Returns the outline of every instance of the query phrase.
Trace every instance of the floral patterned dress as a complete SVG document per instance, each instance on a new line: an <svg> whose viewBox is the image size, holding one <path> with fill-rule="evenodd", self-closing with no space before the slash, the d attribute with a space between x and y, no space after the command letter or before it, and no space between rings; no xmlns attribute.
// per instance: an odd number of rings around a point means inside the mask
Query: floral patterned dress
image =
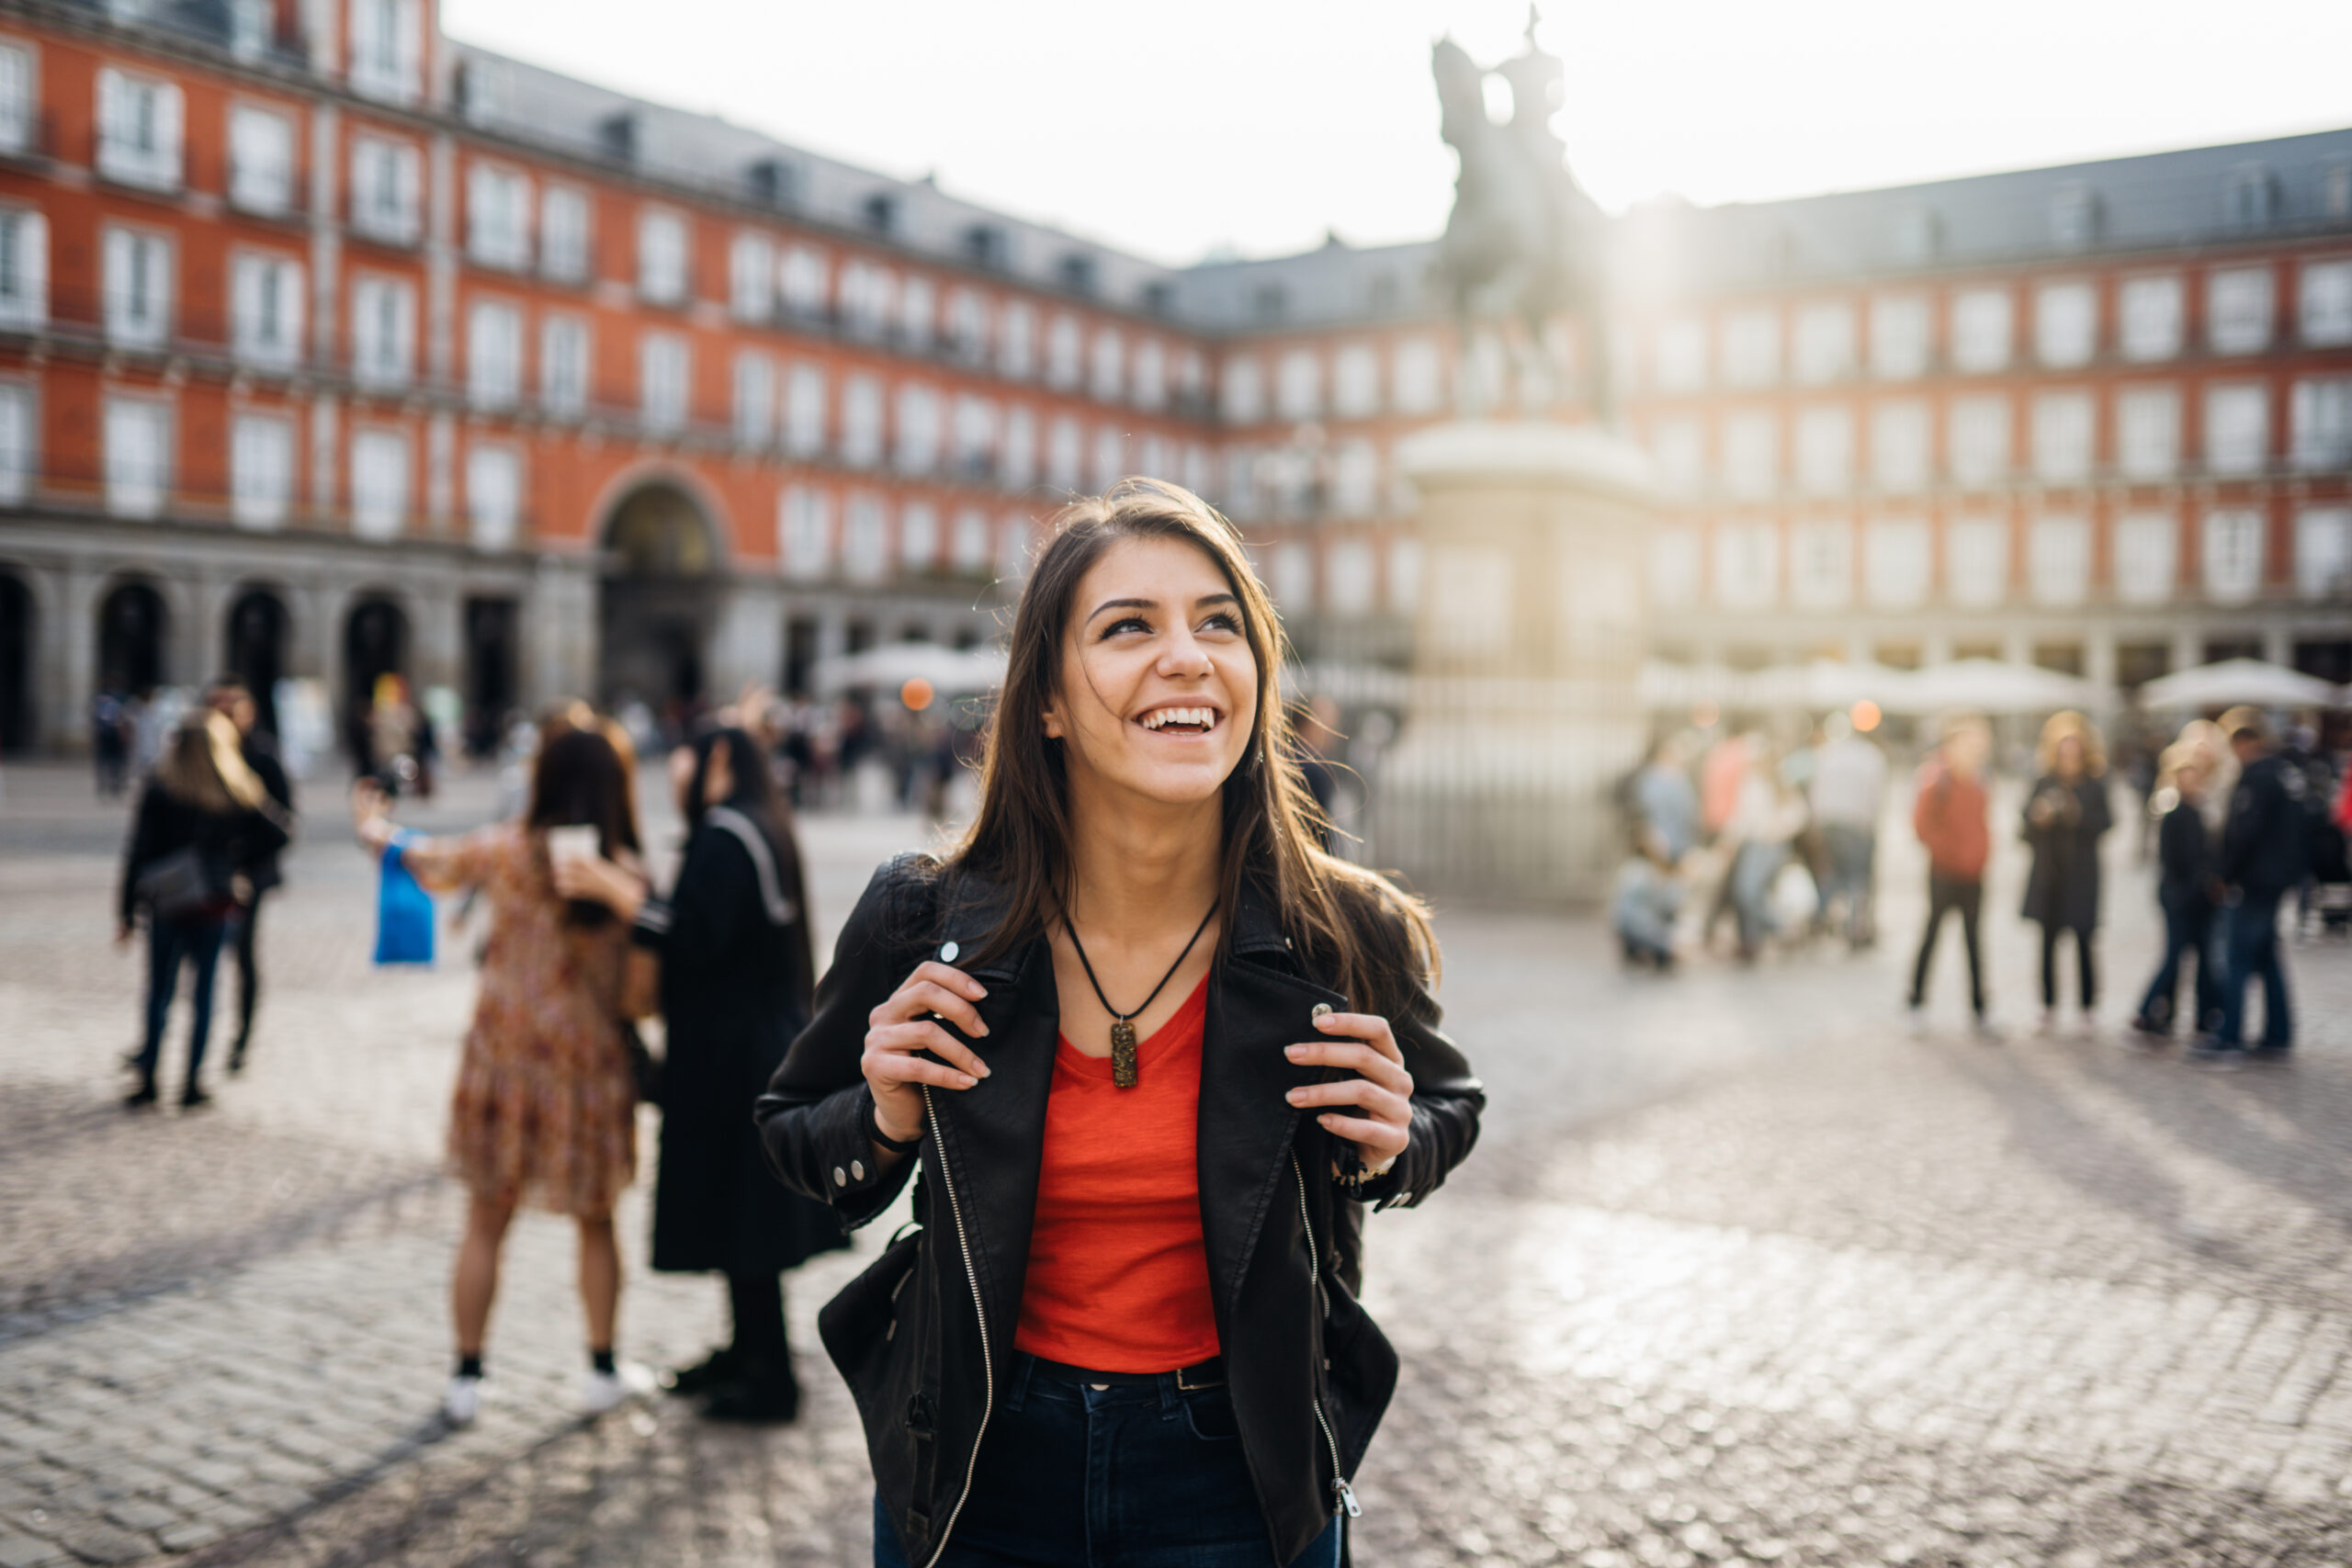
<svg viewBox="0 0 2352 1568"><path fill-rule="evenodd" d="M544 835L507 822L453 839L411 840L401 858L418 880L436 888L480 887L489 907L490 923L475 1012L464 1045L448 1128L447 1153L452 1169L474 1193L583 1218L608 1215L635 1174L635 1085L622 1031L621 1000L629 929L616 919L592 928L566 924L564 902L554 894Z"/></svg>

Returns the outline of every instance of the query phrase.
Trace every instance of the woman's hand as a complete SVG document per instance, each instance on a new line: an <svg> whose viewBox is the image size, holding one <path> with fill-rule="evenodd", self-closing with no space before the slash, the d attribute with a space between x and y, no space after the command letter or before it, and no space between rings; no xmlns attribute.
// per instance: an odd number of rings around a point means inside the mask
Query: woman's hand
<svg viewBox="0 0 2352 1568"><path fill-rule="evenodd" d="M552 880L559 894L569 899L582 899L605 904L626 924L633 923L642 907L647 892L645 882L632 871L601 856L590 856L553 861Z"/></svg>
<svg viewBox="0 0 2352 1568"><path fill-rule="evenodd" d="M944 1019L976 1038L989 1032L975 1006L988 992L976 979L943 963L928 961L919 965L890 998L872 1010L861 1066L875 1100L876 1124L884 1134L898 1142L912 1142L924 1133L924 1111L920 1084L965 1090L990 1073L984 1061L948 1032L937 1020ZM943 1060L927 1061L914 1054L931 1051Z"/></svg>
<svg viewBox="0 0 2352 1568"><path fill-rule="evenodd" d="M1366 1169L1384 1170L1408 1145L1414 1085L1388 1021L1379 1016L1332 1012L1315 1019L1316 1026L1335 1039L1289 1045L1285 1055L1295 1064L1340 1067L1359 1076L1293 1089L1286 1095L1290 1103L1300 1108L1351 1106L1363 1115L1320 1112L1317 1119L1328 1132L1359 1145Z"/></svg>

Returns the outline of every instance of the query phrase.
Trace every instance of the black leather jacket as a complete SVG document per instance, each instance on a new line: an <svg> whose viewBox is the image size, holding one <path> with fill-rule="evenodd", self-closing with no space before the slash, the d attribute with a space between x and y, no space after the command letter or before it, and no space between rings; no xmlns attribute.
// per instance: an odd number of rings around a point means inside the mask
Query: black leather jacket
<svg viewBox="0 0 2352 1568"><path fill-rule="evenodd" d="M927 1568L954 1531L1011 1356L1029 1248L1058 1017L1050 947L1042 932L982 967L970 964L998 924L1000 891L971 877L947 890L935 862L908 856L878 871L843 931L809 1026L796 1041L755 1111L771 1162L788 1186L831 1203L847 1228L871 1222L915 1171L914 1222L820 1314L822 1338L860 1406L877 1487L910 1562ZM1284 1100L1288 1089L1338 1074L1290 1063L1283 1047L1317 1037L1308 1020L1317 1003L1349 1009L1299 962L1263 898L1250 897L1236 912L1211 978L1199 1100L1198 1179L1214 1309L1229 1392L1275 1562L1291 1562L1353 1498L1349 1483L1395 1387L1396 1356L1356 1300L1363 1204L1413 1204L1432 1192L1475 1144L1484 1093L1459 1050L1438 1029L1436 1001L1419 987L1390 1021L1416 1085L1410 1143L1391 1171L1351 1195L1334 1177L1351 1150ZM919 1156L878 1172L864 1127L870 1098L859 1067L870 1012L929 957L957 963L989 987L979 1010L990 1031L977 1045L992 1073L970 1090L929 1094L929 1128Z"/></svg>

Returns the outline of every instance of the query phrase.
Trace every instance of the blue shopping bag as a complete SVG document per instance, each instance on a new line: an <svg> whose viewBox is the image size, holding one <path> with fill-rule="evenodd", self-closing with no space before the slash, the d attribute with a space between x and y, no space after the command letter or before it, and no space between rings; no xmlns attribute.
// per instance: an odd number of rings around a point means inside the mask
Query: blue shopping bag
<svg viewBox="0 0 2352 1568"><path fill-rule="evenodd" d="M379 862L379 922L374 958L376 964L430 964L434 962L435 914L432 898L401 863L401 852L409 838L400 833L385 845Z"/></svg>

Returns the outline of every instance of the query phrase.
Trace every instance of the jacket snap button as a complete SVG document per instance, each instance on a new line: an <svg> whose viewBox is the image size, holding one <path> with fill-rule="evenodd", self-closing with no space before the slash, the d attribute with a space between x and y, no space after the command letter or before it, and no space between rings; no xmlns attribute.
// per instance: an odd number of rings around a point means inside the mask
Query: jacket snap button
<svg viewBox="0 0 2352 1568"><path fill-rule="evenodd" d="M953 963L960 954L960 945L956 942L951 940L944 943L940 949L939 955L941 962Z"/></svg>
<svg viewBox="0 0 2352 1568"><path fill-rule="evenodd" d="M842 1168L837 1166L833 1168L831 1173L837 1186L846 1186L847 1177Z"/></svg>
<svg viewBox="0 0 2352 1568"><path fill-rule="evenodd" d="M864 1179L865 1172L861 1160L853 1160L849 1168L853 1177L860 1180Z"/></svg>

